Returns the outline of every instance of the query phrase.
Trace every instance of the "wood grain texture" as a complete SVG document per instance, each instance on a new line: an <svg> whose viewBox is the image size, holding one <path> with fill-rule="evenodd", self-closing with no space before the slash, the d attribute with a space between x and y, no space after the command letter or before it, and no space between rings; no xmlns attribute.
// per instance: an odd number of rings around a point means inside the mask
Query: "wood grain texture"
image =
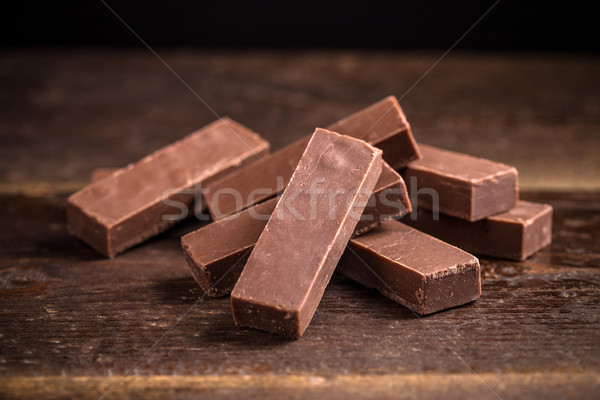
<svg viewBox="0 0 600 400"><path fill-rule="evenodd" d="M600 345L598 340L600 305L600 245L596 239L600 231L600 194L528 194L523 197L555 205L554 243L524 263L482 258L483 296L472 304L420 318L401 306L336 274L302 340L293 341L234 325L228 298L206 299L191 276L179 246L179 235L202 224L192 220L114 259L106 260L68 234L64 222L64 197L0 196L0 223L3 227L0 243L0 376L0 397L95 397L126 372L128 377L109 394L115 398L143 396L186 398L197 392L227 398L250 393L262 398L275 398L299 391L298 399L340 388L339 396L392 397L400 389L407 396L461 398L472 395L495 398L489 388L508 397L587 396L599 387ZM363 392L364 386L376 391Z"/></svg>
<svg viewBox="0 0 600 400"><path fill-rule="evenodd" d="M325 398L335 400L342 400L350 398L367 399L462 399L466 398L513 399L554 398L559 394L561 398L596 399L595 392L600 386L600 378L594 373L556 373L542 374L536 373L520 374L516 373L467 375L463 374L441 374L419 374L377 375L348 375L325 377L297 375L240 375L204 376L130 376L121 380L117 377L70 377L0 378L0 387L5 387L6 399L37 399L41 398L56 399L72 398L96 400L102 396L106 399L140 398L149 399L179 398L184 399L209 398L232 399L248 398L265 399L306 399Z"/></svg>
<svg viewBox="0 0 600 400"><path fill-rule="evenodd" d="M523 263L482 257L483 294L480 300L468 305L421 318L399 305L336 274L302 340L292 341L234 325L228 298L206 299L192 278L179 245L179 237L207 222L190 220L110 261L103 258L65 231L65 196L86 183L93 168L122 166L214 120L215 116L152 56L142 51L3 50L0 59L0 258L0 398L98 398L110 388L107 398L187 398L201 396L224 398L498 398L593 398L600 389L600 178L598 161L600 114L600 60L597 56L451 54L400 101L419 141L518 166L525 199L551 203L555 208L553 244ZM439 54L299 52L295 53L158 51L219 115L229 115L264 135L276 149L389 94L400 96L437 60Z"/></svg>
<svg viewBox="0 0 600 400"><path fill-rule="evenodd" d="M260 133L277 149L313 132L316 126L324 126L391 94L397 95L412 127L417 141L471 154L517 166L523 190L600 190L600 162L597 155L600 151L600 58L593 55L551 55L451 53L414 87L409 89L440 57L441 53L340 52L315 51L295 52L208 52L156 49L160 55L219 116L228 115ZM143 50L2 50L0 58L0 183L1 192L51 192L57 189L71 191L86 182L93 168L123 166L213 121L216 116L151 54Z"/></svg>

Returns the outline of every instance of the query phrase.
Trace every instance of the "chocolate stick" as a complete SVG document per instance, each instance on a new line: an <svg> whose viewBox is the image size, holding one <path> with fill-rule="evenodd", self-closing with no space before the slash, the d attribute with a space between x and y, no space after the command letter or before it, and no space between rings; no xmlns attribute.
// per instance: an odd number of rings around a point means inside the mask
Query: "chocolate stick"
<svg viewBox="0 0 600 400"><path fill-rule="evenodd" d="M317 128L310 141L290 181L249 258L231 294L232 310L236 324L260 329L294 338L301 336L309 324L338 261L356 225L381 172L381 151L360 140Z"/></svg>
<svg viewBox="0 0 600 400"><path fill-rule="evenodd" d="M552 206L520 200L515 207L508 211L475 222L471 222L450 216L442 215L436 220L430 211L420 208L414 219L412 215L404 217L403 222L425 232L472 253L516 260L524 260L552 242Z"/></svg>
<svg viewBox="0 0 600 400"><path fill-rule="evenodd" d="M266 157L250 166L241 169L207 186L204 196L212 219L219 219L272 197L284 190L310 138L306 137ZM409 162L418 159L420 155L409 124L395 97L390 96L333 124L328 129L346 135L362 139L383 150L383 158L394 169L406 166Z"/></svg>
<svg viewBox="0 0 600 400"><path fill-rule="evenodd" d="M242 125L228 118L223 118L184 138L149 155L135 163L93 183L69 197L67 205L67 221L70 232L86 242L100 252L110 257L161 232L181 219L182 207L188 209L200 187L209 182L253 161L268 152L269 144L258 135Z"/></svg>
<svg viewBox="0 0 600 400"><path fill-rule="evenodd" d="M513 167L483 159L424 145L419 145L424 158L409 164L403 174L411 195L411 199L417 198L418 207L472 221L479 220L498 213L506 211L515 206L518 195L518 171Z"/></svg>
<svg viewBox="0 0 600 400"><path fill-rule="evenodd" d="M479 298L481 291L479 262L477 258L459 249L397 221L385 221L376 229L362 236L352 239L338 265L337 271L370 288L375 288L385 296L401 304L422 315L461 305Z"/></svg>
<svg viewBox="0 0 600 400"><path fill-rule="evenodd" d="M226 295L232 290L240 275L251 250L253 249L277 203L278 198L273 198L255 205L239 213L214 222L182 237L182 247L187 257L191 273L208 296L215 297ZM361 218L354 231L354 235L359 235L373 228L383 220L400 217L411 211L405 184L401 177L384 162L381 174Z"/></svg>

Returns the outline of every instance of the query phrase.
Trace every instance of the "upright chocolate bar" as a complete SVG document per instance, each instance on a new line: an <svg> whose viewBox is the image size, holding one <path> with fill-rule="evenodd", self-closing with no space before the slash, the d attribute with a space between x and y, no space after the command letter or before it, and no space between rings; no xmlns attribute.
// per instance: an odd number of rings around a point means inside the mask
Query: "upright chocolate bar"
<svg viewBox="0 0 600 400"><path fill-rule="evenodd" d="M189 207L195 196L195 191L204 184L254 160L268 152L269 144L258 135L242 125L228 118L224 118L209 125L177 142L163 148L135 163L93 183L69 197L67 205L67 221L70 232L83 240L100 252L111 257L144 240L155 235L177 222L176 216L182 214L182 208ZM173 215L168 219L165 215Z"/></svg>
<svg viewBox="0 0 600 400"><path fill-rule="evenodd" d="M403 174L413 200L417 196L417 205L424 208L471 221L479 220L495 214L509 210L515 206L518 196L518 171L513 167L483 159L424 145L419 145L424 158L409 164Z"/></svg>
<svg viewBox="0 0 600 400"><path fill-rule="evenodd" d="M352 239L338 265L337 271L370 288L375 288L387 297L422 315L461 305L479 298L481 291L479 262L477 258L459 249L397 221L385 221L376 229L362 236Z"/></svg>
<svg viewBox="0 0 600 400"><path fill-rule="evenodd" d="M472 253L516 260L524 260L552 242L552 206L520 200L513 209L478 221L472 222L440 214L437 220L430 211L421 208L415 216L405 216L403 222L425 232Z"/></svg>
<svg viewBox="0 0 600 400"><path fill-rule="evenodd" d="M381 151L360 140L321 129L316 129L293 175L248 260L240 277L231 294L231 300L234 318L236 324L265 330L291 337L300 337L309 324L338 261L356 225L381 172Z"/></svg>
<svg viewBox="0 0 600 400"><path fill-rule="evenodd" d="M252 206L236 214L214 222L182 237L182 247L187 257L191 273L208 296L215 297L226 295L232 290L240 275L250 253L260 236L277 203L278 198L273 198ZM405 184L401 177L384 162L381 174L373 192L354 231L354 235L362 234L373 228L384 220L402 216L411 211Z"/></svg>
<svg viewBox="0 0 600 400"><path fill-rule="evenodd" d="M272 197L285 188L309 140L308 136L274 153L251 165L210 184L205 188L204 195L210 213L213 219L219 219ZM392 168L396 169L406 166L409 162L419 158L420 154L407 120L395 97L390 96L331 125L327 129L346 135L362 139L383 150L383 158Z"/></svg>

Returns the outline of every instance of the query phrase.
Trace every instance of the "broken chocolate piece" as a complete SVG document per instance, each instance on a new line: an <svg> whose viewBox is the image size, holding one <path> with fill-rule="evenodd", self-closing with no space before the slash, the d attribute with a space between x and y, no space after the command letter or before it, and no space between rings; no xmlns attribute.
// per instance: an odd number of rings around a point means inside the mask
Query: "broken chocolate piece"
<svg viewBox="0 0 600 400"><path fill-rule="evenodd" d="M552 242L552 206L520 200L515 207L508 211L474 222L467 221L453 217L442 215L436 220L430 211L419 208L416 216L405 216L403 222L471 253L516 260L524 260Z"/></svg>
<svg viewBox="0 0 600 400"><path fill-rule="evenodd" d="M251 165L210 184L205 188L204 197L212 219L219 219L272 197L283 190L287 184L309 140L308 136L274 153ZM362 139L383 150L383 159L396 169L406 166L409 162L419 158L420 154L409 125L403 112L394 96L390 96L331 125L327 129L346 135Z"/></svg>
<svg viewBox="0 0 600 400"><path fill-rule="evenodd" d="M201 287L208 296L217 297L228 294L236 283L250 253L262 232L277 203L278 198L273 198L255 205L239 213L214 222L182 237L182 247L187 257L192 274ZM411 211L405 186L401 177L384 162L381 174L361 218L354 231L354 235L359 235L373 228L385 219L398 218Z"/></svg>
<svg viewBox="0 0 600 400"><path fill-rule="evenodd" d="M147 156L135 163L93 183L69 197L67 205L67 221L70 232L86 242L100 252L110 257L159 233L183 218L202 185L254 160L268 152L269 144L258 135L242 125L228 118L223 118L188 136Z"/></svg>
<svg viewBox="0 0 600 400"><path fill-rule="evenodd" d="M295 171L248 260L231 294L232 309L236 324L260 329L294 338L301 336L309 324L335 268L381 173L381 151L360 140L317 128L310 141Z"/></svg>
<svg viewBox="0 0 600 400"><path fill-rule="evenodd" d="M403 174L405 180L409 188L413 205L471 221L479 220L495 214L509 210L515 206L518 196L518 174L516 168L506 165L467 155L440 149L431 146L419 145L424 158L409 164Z"/></svg>
<svg viewBox="0 0 600 400"><path fill-rule="evenodd" d="M338 265L337 271L370 288L375 288L385 296L407 307L421 315L428 314L464 304L479 298L481 293L480 268L478 259L470 254L397 221L385 221L377 228L364 235L351 240Z"/></svg>

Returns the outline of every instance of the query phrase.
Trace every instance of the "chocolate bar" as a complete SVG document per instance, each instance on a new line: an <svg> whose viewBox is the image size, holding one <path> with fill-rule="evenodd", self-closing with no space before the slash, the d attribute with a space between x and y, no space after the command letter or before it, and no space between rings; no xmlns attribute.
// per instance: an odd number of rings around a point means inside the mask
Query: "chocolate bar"
<svg viewBox="0 0 600 400"><path fill-rule="evenodd" d="M420 230L450 243L466 251L477 254L516 260L524 260L552 242L552 206L520 200L513 209L475 222L471 222L453 217L442 215L436 220L431 212L420 208L415 216L406 216L402 221Z"/></svg>
<svg viewBox="0 0 600 400"><path fill-rule="evenodd" d="M385 221L377 228L364 235L351 240L338 265L337 271L370 288L375 288L385 296L409 308L420 315L428 314L464 304L479 298L481 293L480 266L477 258L459 249L397 221Z"/></svg>
<svg viewBox="0 0 600 400"><path fill-rule="evenodd" d="M291 179L253 250L231 294L232 310L236 324L260 329L294 338L300 337L308 326L337 264L381 173L381 151L360 140L317 128L297 166Z"/></svg>
<svg viewBox="0 0 600 400"><path fill-rule="evenodd" d="M274 153L251 165L208 185L203 193L212 219L219 219L274 196L285 188L309 140L308 136ZM363 139L369 143L383 150L383 158L393 168L398 169L419 158L420 154L412 134L410 126L402 110L394 96L390 96L331 125L327 129L341 134Z"/></svg>
<svg viewBox="0 0 600 400"><path fill-rule="evenodd" d="M395 218L399 218L412 211L407 189L403 178L383 160L381 173L370 198L354 231L353 236L358 236L378 226L381 221Z"/></svg>
<svg viewBox="0 0 600 400"><path fill-rule="evenodd" d="M407 192L406 186L401 176L385 162L382 162L382 171L371 197L364 210L360 220L355 229L353 236L357 236L369 231L375 227L382 221L395 218L399 218L412 211ZM91 177L91 181L94 182L112 174L119 169L115 168L97 168L92 171Z"/></svg>
<svg viewBox="0 0 600 400"><path fill-rule="evenodd" d="M273 197L285 189L310 139L307 137L296 142L255 162L252 166L240 169L206 186L203 192L204 201L213 220L217 220L240 211L252 205Z"/></svg>
<svg viewBox="0 0 600 400"><path fill-rule="evenodd" d="M408 186L413 204L427 209L470 221L476 221L513 208L516 204L518 196L518 174L516 168L510 166L471 156L420 144L420 149L423 155L422 159L410 163L403 173L404 178Z"/></svg>
<svg viewBox="0 0 600 400"><path fill-rule="evenodd" d="M336 132L361 139L377 147L383 151L383 158L392 168L397 169L405 167L410 162L418 159L422 156L413 137L411 128L402 109L395 96L389 96L376 103L352 114L328 126L327 129Z"/></svg>
<svg viewBox="0 0 600 400"><path fill-rule="evenodd" d="M101 167L99 168L94 168L91 173L90 180L91 182L95 182L106 177L111 175L115 172L119 170L119 168ZM206 205L203 200L202 196L198 195L193 203L188 206L186 205L189 210L193 209L195 213L196 212L202 212L206 210ZM210 180L207 181L210 182Z"/></svg>
<svg viewBox="0 0 600 400"><path fill-rule="evenodd" d="M181 238L181 244L187 259L191 273L206 295L213 297L228 295L236 284L250 254L256 244L277 204L278 198L272 198L266 201L252 206L238 213L219 220L186 235Z"/></svg>
<svg viewBox="0 0 600 400"><path fill-rule="evenodd" d="M117 168L96 168L92 170L91 177L91 182L95 182L100 180L111 175L119 169Z"/></svg>
<svg viewBox="0 0 600 400"><path fill-rule="evenodd" d="M183 218L182 213L187 212L199 187L257 159L268 152L269 144L258 135L242 125L228 118L223 118L184 138L149 155L137 162L87 186L69 197L67 205L67 221L70 232L89 244L98 251L110 257L159 233Z"/></svg>
<svg viewBox="0 0 600 400"><path fill-rule="evenodd" d="M193 276L208 296L217 297L228 294L236 283L251 251L258 240L277 203L278 198L272 198L264 202L254 205L239 213L214 222L182 237L181 242ZM411 211L405 184L401 177L384 162L381 174L365 209L354 231L354 235L359 235L378 225L383 220L402 216Z"/></svg>

